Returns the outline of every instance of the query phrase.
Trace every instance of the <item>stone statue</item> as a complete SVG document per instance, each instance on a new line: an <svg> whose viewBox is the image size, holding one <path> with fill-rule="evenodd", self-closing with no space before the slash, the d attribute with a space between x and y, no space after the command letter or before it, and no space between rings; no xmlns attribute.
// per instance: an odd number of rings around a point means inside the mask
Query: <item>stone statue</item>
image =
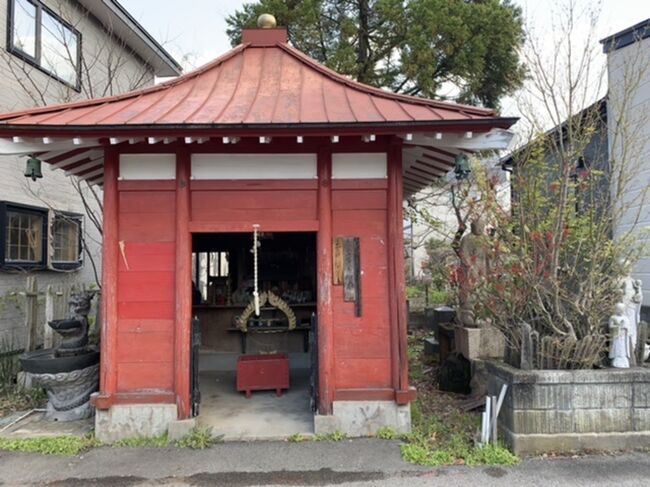
<svg viewBox="0 0 650 487"><path fill-rule="evenodd" d="M485 238L485 224L482 219L478 218L471 222L471 232L462 237L459 248L461 273L459 298L460 302L459 320L463 326L472 327L478 327L482 325L475 319L474 312L474 306L475 298L473 294L475 288L489 271L489 252L486 245Z"/></svg>
<svg viewBox="0 0 650 487"><path fill-rule="evenodd" d="M609 320L610 344L609 358L611 359L611 366L617 368L629 368L633 350L631 339L631 328L629 320L625 312L625 306L622 302L615 305L615 311Z"/></svg>
<svg viewBox="0 0 650 487"><path fill-rule="evenodd" d="M639 324L641 320L640 315L643 298L642 289L642 280L634 279L628 274L621 280L622 302L625 307L625 314L629 321L631 329L630 335L633 349L636 349ZM626 267L628 267L626 262Z"/></svg>

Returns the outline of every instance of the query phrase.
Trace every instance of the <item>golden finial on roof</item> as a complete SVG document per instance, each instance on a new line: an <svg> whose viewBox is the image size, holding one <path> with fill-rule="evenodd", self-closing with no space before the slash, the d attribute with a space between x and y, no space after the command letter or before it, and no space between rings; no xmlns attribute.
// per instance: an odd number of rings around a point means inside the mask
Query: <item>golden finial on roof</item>
<svg viewBox="0 0 650 487"><path fill-rule="evenodd" d="M274 16L268 13L264 13L259 16L257 20L257 27L264 29L274 28L277 26L277 22Z"/></svg>

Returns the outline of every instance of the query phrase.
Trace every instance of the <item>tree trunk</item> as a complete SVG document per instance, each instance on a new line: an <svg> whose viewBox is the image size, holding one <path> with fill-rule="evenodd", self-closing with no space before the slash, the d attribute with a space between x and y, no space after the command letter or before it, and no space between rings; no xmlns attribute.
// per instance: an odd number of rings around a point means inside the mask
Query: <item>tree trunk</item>
<svg viewBox="0 0 650 487"><path fill-rule="evenodd" d="M372 71L369 65L370 49L369 26L369 0L358 0L359 27L358 30L358 45L357 62L359 69L357 76L357 81L364 83L368 83L371 81Z"/></svg>

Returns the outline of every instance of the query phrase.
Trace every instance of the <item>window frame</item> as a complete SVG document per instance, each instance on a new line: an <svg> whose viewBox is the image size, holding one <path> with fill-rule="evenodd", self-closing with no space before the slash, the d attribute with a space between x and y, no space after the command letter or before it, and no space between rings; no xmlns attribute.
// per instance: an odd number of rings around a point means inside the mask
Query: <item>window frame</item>
<svg viewBox="0 0 650 487"><path fill-rule="evenodd" d="M77 92L81 92L81 79L82 45L82 34L68 22L55 12L37 0L22 0L32 4L35 8L35 57L23 51L14 44L14 12L16 0L8 0L7 27L7 51L37 69L51 78L65 85ZM72 84L68 81L61 78L41 64L42 38L42 12L44 11L72 32L77 37L76 83Z"/></svg>
<svg viewBox="0 0 650 487"><path fill-rule="evenodd" d="M48 210L33 206L2 201L0 204L0 268L5 269L12 269L19 270L24 269L35 270L47 268L48 254ZM7 212L22 213L41 216L43 221L42 225L41 248L41 259L38 261L7 261L6 254L7 226Z"/></svg>
<svg viewBox="0 0 650 487"><path fill-rule="evenodd" d="M83 264L83 247L82 243L83 225L83 215L81 214L61 211L54 211L52 221L52 241L51 264L52 268L59 270L71 270L80 268ZM79 227L77 238L78 259L74 262L68 261L56 261L54 257L54 242L55 236L54 231L54 227L57 218L60 218L63 217L69 220L74 220L78 223Z"/></svg>

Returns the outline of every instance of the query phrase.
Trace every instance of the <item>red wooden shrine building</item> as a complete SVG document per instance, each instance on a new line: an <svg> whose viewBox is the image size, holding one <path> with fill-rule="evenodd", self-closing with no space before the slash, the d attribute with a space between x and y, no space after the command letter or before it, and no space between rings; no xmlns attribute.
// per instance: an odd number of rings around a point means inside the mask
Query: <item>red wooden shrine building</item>
<svg viewBox="0 0 650 487"><path fill-rule="evenodd" d="M231 319L239 313L235 298L240 293L242 307L247 303L252 265L250 253L253 225L260 225L262 259L266 248L280 248L260 270L260 288L292 288L296 295L307 296L296 310L311 304L317 334L308 350L316 367L317 407L314 422L315 431L343 430L356 435L387 425L404 431L410 424L409 402L415 397L407 375L407 335L402 217L402 201L451 169L458 154L507 145L512 119L499 118L490 110L394 94L357 83L326 68L288 45L285 28L244 30L242 44L198 70L167 83L123 95L34 109L0 116L0 153L31 155L103 189L103 267L100 390L95 399L98 435L113 438L135 432L157 434L168 422L191 417L191 320L199 314L203 344L214 339L214 349L242 354ZM350 261L347 250L349 241L359 249ZM223 319L212 313L226 313L230 305L235 311ZM278 334L271 348L283 352ZM206 265L199 256L214 260Z"/></svg>

